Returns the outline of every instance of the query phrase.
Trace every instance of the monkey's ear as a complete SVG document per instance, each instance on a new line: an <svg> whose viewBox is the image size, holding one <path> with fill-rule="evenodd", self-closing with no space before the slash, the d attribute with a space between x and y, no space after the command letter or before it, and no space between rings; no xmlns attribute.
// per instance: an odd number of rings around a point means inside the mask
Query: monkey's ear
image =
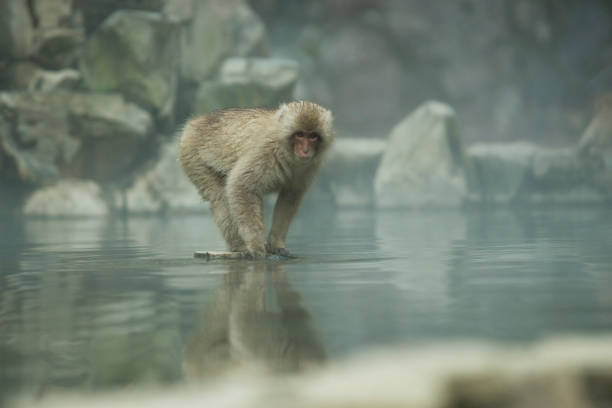
<svg viewBox="0 0 612 408"><path fill-rule="evenodd" d="M278 120L281 120L286 113L288 109L288 107L286 103L282 103L278 108L276 111L275 115Z"/></svg>
<svg viewBox="0 0 612 408"><path fill-rule="evenodd" d="M333 138L334 132L333 127L333 123L334 119L332 114L330 110L324 109L321 115L322 120L322 124L323 130L327 138Z"/></svg>

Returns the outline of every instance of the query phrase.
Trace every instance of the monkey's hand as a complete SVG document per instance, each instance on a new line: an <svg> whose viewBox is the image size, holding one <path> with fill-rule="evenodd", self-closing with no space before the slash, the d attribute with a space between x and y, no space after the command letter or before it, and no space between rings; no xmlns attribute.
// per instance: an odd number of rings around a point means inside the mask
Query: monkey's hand
<svg viewBox="0 0 612 408"><path fill-rule="evenodd" d="M267 254L266 255L266 251L265 246L261 245L261 246L257 245L259 246L255 246L251 247L247 246L247 250L243 252L243 255L248 259L252 259L256 260L261 259L265 259Z"/></svg>
<svg viewBox="0 0 612 408"><path fill-rule="evenodd" d="M269 254L275 255L279 255L285 257L293 257L290 252L285 249L284 247L282 248L273 246L270 242L266 243L266 252Z"/></svg>

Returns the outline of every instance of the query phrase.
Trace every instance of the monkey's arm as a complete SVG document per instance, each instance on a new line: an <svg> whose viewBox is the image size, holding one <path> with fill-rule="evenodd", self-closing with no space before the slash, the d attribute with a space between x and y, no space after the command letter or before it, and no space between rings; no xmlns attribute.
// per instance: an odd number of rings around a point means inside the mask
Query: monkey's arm
<svg viewBox="0 0 612 408"><path fill-rule="evenodd" d="M263 214L263 197L266 181L263 176L266 170L262 168L262 160L243 160L238 162L229 174L225 191L231 216L238 227L239 233L246 245L248 253L255 258L262 258L266 256L265 243L265 228Z"/></svg>
<svg viewBox="0 0 612 408"><path fill-rule="evenodd" d="M285 240L290 225L297 212L304 195L304 190L288 189L284 189L279 192L277 201L275 205L270 233L268 238L267 247L268 252L283 255L289 255L285 248Z"/></svg>

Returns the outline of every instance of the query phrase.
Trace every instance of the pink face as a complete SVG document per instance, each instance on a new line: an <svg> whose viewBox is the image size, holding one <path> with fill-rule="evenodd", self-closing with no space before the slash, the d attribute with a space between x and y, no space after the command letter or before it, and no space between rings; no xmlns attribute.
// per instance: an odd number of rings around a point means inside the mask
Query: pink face
<svg viewBox="0 0 612 408"><path fill-rule="evenodd" d="M300 159L304 160L308 160L312 158L316 153L317 147L320 142L321 137L317 132L307 131L297 131L292 136L293 140L294 154Z"/></svg>

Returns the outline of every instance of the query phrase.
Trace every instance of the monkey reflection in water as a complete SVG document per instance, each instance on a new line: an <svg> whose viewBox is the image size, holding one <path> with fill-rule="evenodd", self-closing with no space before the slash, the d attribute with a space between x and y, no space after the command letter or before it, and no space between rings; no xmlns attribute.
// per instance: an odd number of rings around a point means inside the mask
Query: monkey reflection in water
<svg viewBox="0 0 612 408"><path fill-rule="evenodd" d="M216 290L212 303L208 305L203 315L200 327L191 335L185 350L183 368L188 379L199 379L218 375L233 369L249 367L274 372L293 372L319 365L325 360L326 354L316 332L311 325L310 315L301 304L301 296L290 284L282 264L274 262L257 263L245 265L242 261L234 264L228 264L229 272L224 277L223 285Z"/></svg>
<svg viewBox="0 0 612 408"><path fill-rule="evenodd" d="M333 138L332 119L331 112L314 103L301 101L281 105L277 110L251 109L226 109L195 117L187 122L182 132L179 148L180 162L185 172L204 200L209 201L212 215L226 242L229 251L240 252L251 258L263 258L269 254L288 256L285 241L290 224L295 216L306 191L314 179ZM266 241L263 208L263 195L278 192L269 234Z"/></svg>

